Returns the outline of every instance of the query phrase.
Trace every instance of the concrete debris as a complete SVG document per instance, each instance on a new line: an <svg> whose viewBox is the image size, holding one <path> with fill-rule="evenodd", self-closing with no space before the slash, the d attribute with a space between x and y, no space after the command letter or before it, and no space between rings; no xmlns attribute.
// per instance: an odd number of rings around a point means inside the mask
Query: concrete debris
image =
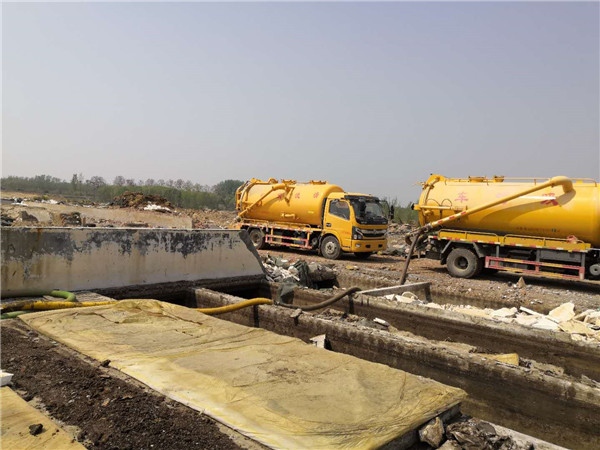
<svg viewBox="0 0 600 450"><path fill-rule="evenodd" d="M332 267L314 262L307 263L303 260L299 260L292 264L289 260L268 255L263 258L263 265L267 273L267 279L270 281L285 283L290 283L305 287L314 288L319 288L319 283L328 282L331 284L335 282L337 275Z"/></svg>
<svg viewBox="0 0 600 450"><path fill-rule="evenodd" d="M517 288L522 289L526 287L527 286L523 277L520 277L516 285Z"/></svg>
<svg viewBox="0 0 600 450"><path fill-rule="evenodd" d="M439 447L439 450L462 450L462 447L456 441L452 441L448 440L443 445Z"/></svg>
<svg viewBox="0 0 600 450"><path fill-rule="evenodd" d="M323 334L310 338L310 343L311 341L315 347L319 348L327 348L327 339L326 334Z"/></svg>
<svg viewBox="0 0 600 450"><path fill-rule="evenodd" d="M302 309L298 308L297 308L290 314L290 318L295 319L296 319L303 313Z"/></svg>
<svg viewBox="0 0 600 450"><path fill-rule="evenodd" d="M560 323L561 322L569 321L575 317L574 308L574 304L570 302L567 302L554 309L549 312L548 316L549 316L555 319Z"/></svg>
<svg viewBox="0 0 600 450"><path fill-rule="evenodd" d="M439 447L444 437L444 428L443 423L439 417L436 417L419 430L419 437L421 441L426 443L435 448Z"/></svg>
<svg viewBox="0 0 600 450"><path fill-rule="evenodd" d="M497 318L514 318L518 312L517 308L513 307L511 308L503 308L496 310L491 313L491 316Z"/></svg>
<svg viewBox="0 0 600 450"><path fill-rule="evenodd" d="M504 446L505 441L511 438L498 436L494 427L490 424L486 422L471 419L464 422L459 422L448 425L446 429L446 437L450 440L455 440L464 450L491 450L501 448L505 449L514 448L511 446Z"/></svg>
<svg viewBox="0 0 600 450"><path fill-rule="evenodd" d="M308 271L310 279L314 282L318 282L332 280L336 280L336 274L332 268L315 262L309 262L308 265Z"/></svg>
<svg viewBox="0 0 600 450"><path fill-rule="evenodd" d="M535 321L531 326L534 328L546 330L557 331L560 329L558 324L555 322L547 318L542 317Z"/></svg>
<svg viewBox="0 0 600 450"><path fill-rule="evenodd" d="M4 386L8 385L11 382L13 375L12 373L9 373L2 370L0 370L0 386Z"/></svg>
<svg viewBox="0 0 600 450"><path fill-rule="evenodd" d="M388 322L384 320L379 318L375 318L373 321L385 327L389 327L391 325Z"/></svg>
<svg viewBox="0 0 600 450"><path fill-rule="evenodd" d="M575 316L574 303L568 302L554 309L548 315L520 306L521 313L516 307L509 308L505 307L496 310L489 308L484 309L468 305L440 304L420 300L413 292L406 292L401 295L393 294L384 295L384 298L395 302L432 308L448 310L486 319L511 323L543 330L569 333L574 341L587 341L596 343L600 341L600 310L593 310L589 309Z"/></svg>

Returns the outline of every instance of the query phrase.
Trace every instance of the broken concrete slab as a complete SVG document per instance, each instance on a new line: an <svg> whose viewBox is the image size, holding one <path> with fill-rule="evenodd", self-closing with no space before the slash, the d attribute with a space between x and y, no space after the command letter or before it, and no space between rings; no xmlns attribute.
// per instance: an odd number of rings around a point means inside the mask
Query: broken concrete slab
<svg viewBox="0 0 600 450"><path fill-rule="evenodd" d="M573 319L575 316L574 308L575 306L572 302L567 302L552 310L548 314L549 317L555 319L559 322L564 322Z"/></svg>
<svg viewBox="0 0 600 450"><path fill-rule="evenodd" d="M440 418L436 417L419 430L419 437L421 441L426 443L434 448L438 448L444 438L444 426Z"/></svg>

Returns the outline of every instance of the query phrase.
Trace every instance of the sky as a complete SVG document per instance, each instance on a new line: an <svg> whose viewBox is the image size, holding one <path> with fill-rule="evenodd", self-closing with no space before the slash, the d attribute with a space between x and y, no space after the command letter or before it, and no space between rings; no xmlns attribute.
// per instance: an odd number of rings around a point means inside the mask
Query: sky
<svg viewBox="0 0 600 450"><path fill-rule="evenodd" d="M117 175L138 179L183 179L210 186L224 179L275 178L329 181L351 191L396 198L403 203L418 199L419 183L435 172L452 178L472 175L600 177L599 37L599 6L598 2L422 3L4 3L2 17L2 175L32 176L43 173L69 180L74 172L111 180Z"/></svg>

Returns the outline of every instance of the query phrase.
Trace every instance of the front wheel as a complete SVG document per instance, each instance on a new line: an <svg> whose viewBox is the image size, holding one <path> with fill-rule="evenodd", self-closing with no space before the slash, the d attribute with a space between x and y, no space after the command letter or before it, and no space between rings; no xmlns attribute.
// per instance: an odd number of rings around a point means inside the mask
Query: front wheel
<svg viewBox="0 0 600 450"><path fill-rule="evenodd" d="M334 236L327 236L322 240L320 248L321 253L325 258L334 260L339 258L341 252L341 248L338 239Z"/></svg>
<svg viewBox="0 0 600 450"><path fill-rule="evenodd" d="M449 254L446 262L448 271L453 277L462 278L471 278L480 274L483 268L483 261L471 250L464 248L455 248Z"/></svg>
<svg viewBox="0 0 600 450"><path fill-rule="evenodd" d="M355 252L354 254L357 259L368 259L372 254L372 252Z"/></svg>

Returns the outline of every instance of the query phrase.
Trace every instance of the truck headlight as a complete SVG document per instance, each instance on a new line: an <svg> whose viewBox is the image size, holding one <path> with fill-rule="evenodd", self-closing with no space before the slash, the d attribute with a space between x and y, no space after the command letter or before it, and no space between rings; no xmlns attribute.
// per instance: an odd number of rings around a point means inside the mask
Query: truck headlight
<svg viewBox="0 0 600 450"><path fill-rule="evenodd" d="M359 240L364 238L364 236L360 228L354 227L352 227L352 239L355 240Z"/></svg>

